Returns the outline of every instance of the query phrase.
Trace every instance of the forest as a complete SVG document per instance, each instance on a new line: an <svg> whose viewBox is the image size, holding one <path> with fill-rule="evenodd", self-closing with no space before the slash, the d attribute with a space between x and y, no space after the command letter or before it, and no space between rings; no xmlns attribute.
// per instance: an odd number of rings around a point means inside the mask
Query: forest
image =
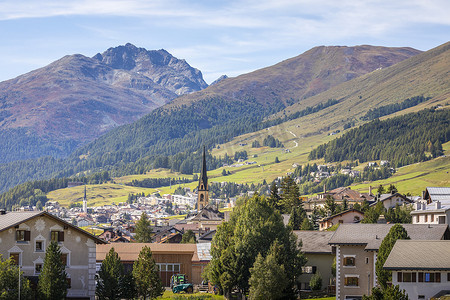
<svg viewBox="0 0 450 300"><path fill-rule="evenodd" d="M373 109L369 109L369 110L360 120L372 120L403 110L417 105L423 102L428 101L432 97L417 96L413 97L407 99L400 103L396 103L378 107Z"/></svg>
<svg viewBox="0 0 450 300"><path fill-rule="evenodd" d="M450 110L446 109L427 109L416 113L412 113L396 117L381 121L377 119L363 125L358 128L352 129L340 137L329 142L321 145L311 151L308 158L311 160L323 158L327 162L341 162L346 160L364 162L378 160L388 160L394 168L423 161L437 157L443 154L442 144L450 141Z"/></svg>

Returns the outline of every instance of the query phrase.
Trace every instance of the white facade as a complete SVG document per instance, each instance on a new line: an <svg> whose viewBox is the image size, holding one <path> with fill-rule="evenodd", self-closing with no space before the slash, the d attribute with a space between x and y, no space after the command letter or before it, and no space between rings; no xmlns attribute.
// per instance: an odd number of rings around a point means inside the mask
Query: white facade
<svg viewBox="0 0 450 300"><path fill-rule="evenodd" d="M415 204L416 210L411 212L412 220L412 224L449 224L450 214L450 204L442 204L438 201L427 204L418 202Z"/></svg>
<svg viewBox="0 0 450 300"><path fill-rule="evenodd" d="M405 290L409 297L409 299L421 299L428 300L440 292L444 290L450 290L450 275L448 275L450 270L444 271L425 271L409 270L407 271L392 271L392 281L393 285L399 285L400 290ZM438 276L440 282L434 282L437 281ZM406 280L411 282L404 282L407 276ZM399 278L399 273L401 274Z"/></svg>
<svg viewBox="0 0 450 300"><path fill-rule="evenodd" d="M186 206L187 205L191 207L194 207L197 201L196 197L190 197L179 195L172 195L172 202L177 205L182 205Z"/></svg>

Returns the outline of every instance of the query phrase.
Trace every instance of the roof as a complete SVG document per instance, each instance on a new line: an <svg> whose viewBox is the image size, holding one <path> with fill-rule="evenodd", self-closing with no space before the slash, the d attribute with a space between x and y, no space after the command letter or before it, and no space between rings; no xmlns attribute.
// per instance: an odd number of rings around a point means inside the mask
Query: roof
<svg viewBox="0 0 450 300"><path fill-rule="evenodd" d="M424 199L429 199L429 198L433 201L450 202L450 187L427 187L425 192Z"/></svg>
<svg viewBox="0 0 450 300"><path fill-rule="evenodd" d="M352 188L346 187L340 187L323 193L319 193L319 195L331 195L336 200L343 200L344 198L350 201L359 201L366 198L365 197L368 195L364 195L357 191L350 189Z"/></svg>
<svg viewBox="0 0 450 300"><path fill-rule="evenodd" d="M216 230L211 230L209 231L208 231L199 237L199 243L201 243L200 240L211 241L216 233Z"/></svg>
<svg viewBox="0 0 450 300"><path fill-rule="evenodd" d="M94 235L68 222L64 221L64 220L49 213L44 211L19 211L15 212L6 212L6 214L0 215L0 232L1 232L32 219L40 216L44 216L48 217L69 227L79 232L88 236L94 240L98 244L102 244L106 243L106 242Z"/></svg>
<svg viewBox="0 0 450 300"><path fill-rule="evenodd" d="M109 243L111 244L99 245L96 248L96 258L98 262L104 260L107 254L113 246L114 251L118 253L121 260L124 261L136 261L138 258L140 252L144 246L150 247L153 254L179 254L194 255L197 251L196 244L178 244L166 243L162 244L152 243Z"/></svg>
<svg viewBox="0 0 450 300"><path fill-rule="evenodd" d="M330 245L366 245L365 250L370 251L377 251L382 241L394 224L340 224L340 225L330 240ZM401 224L406 230L412 240L440 240L448 233L448 226L445 224L432 224L434 225L426 224Z"/></svg>
<svg viewBox="0 0 450 300"><path fill-rule="evenodd" d="M432 240L428 241L408 240L397 240L393 248L384 265L384 269L397 270L450 270L450 240ZM404 254L408 252L408 256Z"/></svg>
<svg viewBox="0 0 450 300"><path fill-rule="evenodd" d="M381 194L379 198L379 201L385 201L393 197L400 197L409 202L412 203L413 201L404 195L401 194L397 192L393 194L391 193L385 194ZM375 203L376 205L376 202Z"/></svg>
<svg viewBox="0 0 450 300"><path fill-rule="evenodd" d="M211 253L210 255L211 243L200 243L198 244L197 245L197 256L199 261L210 261L212 258Z"/></svg>
<svg viewBox="0 0 450 300"><path fill-rule="evenodd" d="M302 252L309 253L332 254L332 246L328 243L335 232L331 231L318 231L296 230L292 231L297 237L298 241L302 240L302 246L301 248Z"/></svg>
<svg viewBox="0 0 450 300"><path fill-rule="evenodd" d="M355 209L350 209L346 210L337 214L333 215L332 216L321 219L320 221L324 221L329 220L342 215L352 212L356 212L363 216L365 214L360 211Z"/></svg>
<svg viewBox="0 0 450 300"><path fill-rule="evenodd" d="M224 220L224 213L221 212L215 209L209 205L207 205L193 218L189 221L220 221Z"/></svg>

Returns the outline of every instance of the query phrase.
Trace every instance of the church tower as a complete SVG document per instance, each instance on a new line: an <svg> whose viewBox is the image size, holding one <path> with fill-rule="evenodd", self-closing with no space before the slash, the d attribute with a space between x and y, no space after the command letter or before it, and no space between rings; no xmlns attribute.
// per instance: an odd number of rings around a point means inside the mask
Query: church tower
<svg viewBox="0 0 450 300"><path fill-rule="evenodd" d="M199 179L198 194L197 208L198 210L199 211L208 205L209 200L209 196L208 181L207 174L206 161L205 146L203 150L203 155L202 168Z"/></svg>
<svg viewBox="0 0 450 300"><path fill-rule="evenodd" d="M84 191L83 206L83 212L86 213L87 213L87 204L86 189L86 184L84 187Z"/></svg>

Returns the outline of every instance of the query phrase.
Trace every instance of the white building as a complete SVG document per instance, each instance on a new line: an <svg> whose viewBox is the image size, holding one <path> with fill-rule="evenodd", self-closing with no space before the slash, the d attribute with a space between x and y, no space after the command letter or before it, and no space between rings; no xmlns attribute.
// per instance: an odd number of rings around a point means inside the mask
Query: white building
<svg viewBox="0 0 450 300"><path fill-rule="evenodd" d="M426 300L450 294L450 240L431 240L427 241L409 240L397 240L391 252L384 265L384 268L392 271L392 284L397 285L408 294L409 299L422 299Z"/></svg>
<svg viewBox="0 0 450 300"><path fill-rule="evenodd" d="M412 220L412 224L449 224L450 214L450 187L429 187L424 191L423 201L416 202L415 206L415 210L411 212Z"/></svg>

